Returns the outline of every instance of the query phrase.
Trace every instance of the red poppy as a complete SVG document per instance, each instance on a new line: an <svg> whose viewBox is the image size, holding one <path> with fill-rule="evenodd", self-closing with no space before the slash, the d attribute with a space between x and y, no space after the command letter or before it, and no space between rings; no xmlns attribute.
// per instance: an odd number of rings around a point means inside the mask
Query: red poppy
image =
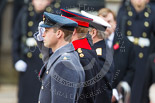
<svg viewBox="0 0 155 103"><path fill-rule="evenodd" d="M120 46L119 47L119 42L116 42L113 46L114 50L117 50Z"/></svg>

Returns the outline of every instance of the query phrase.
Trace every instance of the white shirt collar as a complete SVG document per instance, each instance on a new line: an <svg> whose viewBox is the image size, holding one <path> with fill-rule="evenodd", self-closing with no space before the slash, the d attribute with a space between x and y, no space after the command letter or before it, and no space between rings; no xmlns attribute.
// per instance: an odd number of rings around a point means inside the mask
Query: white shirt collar
<svg viewBox="0 0 155 103"><path fill-rule="evenodd" d="M113 41L114 37L114 32L107 38L111 41Z"/></svg>

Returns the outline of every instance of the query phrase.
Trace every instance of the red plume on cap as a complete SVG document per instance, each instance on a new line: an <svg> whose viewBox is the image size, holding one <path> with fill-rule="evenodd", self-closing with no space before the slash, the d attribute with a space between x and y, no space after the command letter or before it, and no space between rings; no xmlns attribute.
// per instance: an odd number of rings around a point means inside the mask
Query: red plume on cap
<svg viewBox="0 0 155 103"><path fill-rule="evenodd" d="M91 19L82 15L83 14L80 14L73 12L63 9L60 9L62 14L62 16L63 16L72 20L78 23L79 26L88 27L89 27L89 22L94 20L92 19Z"/></svg>

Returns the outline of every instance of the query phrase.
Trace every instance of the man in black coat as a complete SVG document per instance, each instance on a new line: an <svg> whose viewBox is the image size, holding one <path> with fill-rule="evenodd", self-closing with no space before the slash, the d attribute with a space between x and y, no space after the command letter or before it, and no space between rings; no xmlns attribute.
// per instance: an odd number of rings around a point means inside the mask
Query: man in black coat
<svg viewBox="0 0 155 103"><path fill-rule="evenodd" d="M104 38L105 38L104 32L108 26L109 27L111 26L105 21L101 18L97 16L93 15L90 14L84 11L81 11L82 14L88 17L93 19L94 20L89 23L90 28L89 26L89 33L92 37L93 43L93 48L96 52L99 60L99 64L102 69L106 70L106 75L102 79L107 78L108 82L107 80L106 82L111 85L109 86L104 85L106 88L103 93L99 94L96 99L96 103L101 103L99 102L103 103L103 102L107 103L111 103L112 93L112 78L114 70L113 63L112 64L113 60L112 53L110 50L111 49L107 49ZM99 82L101 83L100 86L102 85L102 80Z"/></svg>
<svg viewBox="0 0 155 103"><path fill-rule="evenodd" d="M134 45L136 61L136 68L135 75L133 83L133 91L131 97L131 103L141 103L142 95L144 84L144 79L146 64L149 53L150 47L151 42L150 41L151 35L154 34L155 36L155 13L154 15L155 10L153 7L153 5L151 5L147 2L150 0L140 0L142 1L136 0L131 0L127 3L123 4L119 10L117 19L117 23L119 30L120 28L121 33L128 37L128 38Z"/></svg>
<svg viewBox="0 0 155 103"><path fill-rule="evenodd" d="M113 89L113 95L112 102L114 102L119 99L114 93L115 89L120 82L121 81L126 81L131 87L134 75L135 67L135 59L133 45L127 38L116 29L116 20L114 12L109 9L105 8L104 8L100 10L98 15L101 17L111 25L111 28L107 28L105 32L105 35L107 35L107 45L112 49L114 54L113 55L114 65L115 71L114 69L113 85L112 83ZM114 97L115 95L115 99Z"/></svg>

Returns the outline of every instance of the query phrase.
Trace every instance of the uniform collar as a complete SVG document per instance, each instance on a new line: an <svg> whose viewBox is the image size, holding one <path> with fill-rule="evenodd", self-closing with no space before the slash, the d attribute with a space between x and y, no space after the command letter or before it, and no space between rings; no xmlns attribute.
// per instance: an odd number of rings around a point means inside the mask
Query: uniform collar
<svg viewBox="0 0 155 103"><path fill-rule="evenodd" d="M72 43L70 43L66 45L57 50L50 56L47 66L47 70L51 69L50 68L54 63L62 54L70 52L75 51L74 47L73 47Z"/></svg>
<svg viewBox="0 0 155 103"><path fill-rule="evenodd" d="M78 50L76 49L81 48L91 50L92 49L87 39L88 38L84 38L82 39L76 40L72 42L73 45L75 50Z"/></svg>

